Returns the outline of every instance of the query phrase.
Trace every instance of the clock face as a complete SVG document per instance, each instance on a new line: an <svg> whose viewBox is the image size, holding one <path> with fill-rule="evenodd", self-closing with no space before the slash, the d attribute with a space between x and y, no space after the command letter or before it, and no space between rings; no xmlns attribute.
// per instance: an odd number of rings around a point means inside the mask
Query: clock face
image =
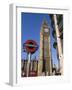
<svg viewBox="0 0 72 90"><path fill-rule="evenodd" d="M44 31L47 32L50 30L47 28L45 28Z"/></svg>

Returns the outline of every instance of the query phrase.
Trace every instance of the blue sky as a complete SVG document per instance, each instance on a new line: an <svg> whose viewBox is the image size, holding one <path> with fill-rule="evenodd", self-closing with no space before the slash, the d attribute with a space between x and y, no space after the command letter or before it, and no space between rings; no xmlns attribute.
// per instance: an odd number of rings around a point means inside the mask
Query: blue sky
<svg viewBox="0 0 72 90"><path fill-rule="evenodd" d="M42 23L44 19L46 19L48 23L49 26L51 26L50 24L51 22L50 18L48 14L44 14L34 13L26 13L22 12L21 15L21 45L23 48L23 42L24 44L26 40L30 40L31 39L36 41L39 46L40 46L40 32ZM50 27L50 31L51 45L51 49L52 53L51 51L53 63L57 64L58 63L57 60L57 53L55 49L53 47L54 38L52 36L52 28ZM37 60L39 58L39 54L40 50L39 49L32 55L32 60L36 55ZM26 59L27 55L24 51L23 53L23 49L21 53L21 58L24 59Z"/></svg>

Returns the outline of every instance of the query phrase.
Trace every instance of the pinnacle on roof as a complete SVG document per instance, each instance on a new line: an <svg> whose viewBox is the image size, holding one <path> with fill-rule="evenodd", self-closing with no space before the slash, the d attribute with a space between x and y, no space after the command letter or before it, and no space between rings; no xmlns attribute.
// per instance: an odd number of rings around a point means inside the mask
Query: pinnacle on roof
<svg viewBox="0 0 72 90"><path fill-rule="evenodd" d="M44 19L42 25L48 25L46 18L44 16Z"/></svg>

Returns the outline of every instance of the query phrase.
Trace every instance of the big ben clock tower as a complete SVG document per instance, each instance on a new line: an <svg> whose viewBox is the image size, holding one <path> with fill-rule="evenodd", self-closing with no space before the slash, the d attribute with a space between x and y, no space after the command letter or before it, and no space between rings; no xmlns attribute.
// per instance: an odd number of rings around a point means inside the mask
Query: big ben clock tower
<svg viewBox="0 0 72 90"><path fill-rule="evenodd" d="M50 30L48 25L45 19L42 24L41 30L40 33L40 56L38 66L38 75L41 76L43 75L48 76L52 75L52 66L51 57L50 44Z"/></svg>

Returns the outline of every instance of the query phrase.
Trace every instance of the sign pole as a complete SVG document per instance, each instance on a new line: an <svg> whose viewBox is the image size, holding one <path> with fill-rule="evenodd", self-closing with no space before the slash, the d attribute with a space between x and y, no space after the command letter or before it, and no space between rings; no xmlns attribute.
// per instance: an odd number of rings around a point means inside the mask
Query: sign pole
<svg viewBox="0 0 72 90"><path fill-rule="evenodd" d="M26 73L26 77L30 76L29 75L30 62L31 58L31 54L35 53L38 48L38 46L36 42L32 40L27 40L24 44L24 50L25 48L28 56L27 57L27 62Z"/></svg>
<svg viewBox="0 0 72 90"><path fill-rule="evenodd" d="M26 75L28 78L29 74L29 68L31 57L31 53L29 51L28 55L28 59L27 66L27 75Z"/></svg>

